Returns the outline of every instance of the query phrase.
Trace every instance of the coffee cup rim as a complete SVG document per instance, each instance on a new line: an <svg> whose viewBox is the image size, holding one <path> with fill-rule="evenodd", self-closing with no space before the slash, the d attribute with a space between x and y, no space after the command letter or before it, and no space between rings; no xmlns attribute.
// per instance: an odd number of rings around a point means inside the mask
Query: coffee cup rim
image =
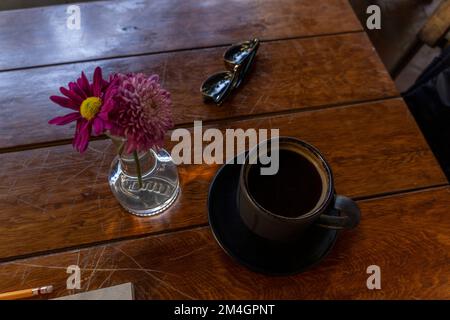
<svg viewBox="0 0 450 320"><path fill-rule="evenodd" d="M288 217L279 215L268 210L259 204L249 193L245 176L245 172L250 164L247 162L251 154L258 150L259 146L275 138L267 139L259 143L248 151L241 169L239 182L241 190L250 202L251 203L264 213L270 216L283 220L294 221L298 221L310 218L322 212L326 208L327 208L334 195L334 188L333 175L329 164L319 150L311 144L297 138L285 136L278 136L279 142L283 141L292 142L300 145L308 150L319 162L323 167L328 179L327 189L326 194L320 205L315 207L314 209L302 215L294 217Z"/></svg>

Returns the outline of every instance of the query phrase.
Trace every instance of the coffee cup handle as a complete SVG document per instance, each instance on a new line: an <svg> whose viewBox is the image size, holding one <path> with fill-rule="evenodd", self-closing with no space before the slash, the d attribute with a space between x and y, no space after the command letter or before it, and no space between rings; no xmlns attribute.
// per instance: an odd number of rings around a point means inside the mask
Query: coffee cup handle
<svg viewBox="0 0 450 320"><path fill-rule="evenodd" d="M320 216L316 224L317 225L324 228L337 230L342 229L350 229L355 227L359 224L360 220L360 210L358 206L354 201L347 197L338 195L335 197L334 208L339 212L339 216L334 216L323 214Z"/></svg>

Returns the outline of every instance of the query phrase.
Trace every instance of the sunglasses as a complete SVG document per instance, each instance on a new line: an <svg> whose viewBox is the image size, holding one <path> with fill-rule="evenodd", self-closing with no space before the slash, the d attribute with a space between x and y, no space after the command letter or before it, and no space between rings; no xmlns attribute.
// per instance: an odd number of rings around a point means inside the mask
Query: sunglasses
<svg viewBox="0 0 450 320"><path fill-rule="evenodd" d="M223 54L225 65L229 71L220 72L210 76L204 81L200 89L205 101L211 101L218 105L221 105L231 93L233 90L238 88L241 84L252 65L258 49L259 47L260 41L256 38L252 40L233 45Z"/></svg>

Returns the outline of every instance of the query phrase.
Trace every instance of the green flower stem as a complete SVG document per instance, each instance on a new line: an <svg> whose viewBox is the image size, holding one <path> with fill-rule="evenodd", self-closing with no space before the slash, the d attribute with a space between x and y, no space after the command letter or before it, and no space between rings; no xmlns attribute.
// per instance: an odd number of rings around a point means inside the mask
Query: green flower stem
<svg viewBox="0 0 450 320"><path fill-rule="evenodd" d="M137 151L134 151L133 154L134 160L136 164L137 178L138 178L139 188L143 188L142 174L141 169L140 162Z"/></svg>

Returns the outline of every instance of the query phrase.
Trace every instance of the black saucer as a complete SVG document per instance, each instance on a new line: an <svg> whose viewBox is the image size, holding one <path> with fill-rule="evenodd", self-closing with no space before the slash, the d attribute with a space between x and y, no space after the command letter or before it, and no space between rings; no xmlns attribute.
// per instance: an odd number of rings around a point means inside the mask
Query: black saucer
<svg viewBox="0 0 450 320"><path fill-rule="evenodd" d="M224 251L243 265L255 271L272 275L287 275L301 272L321 261L331 250L337 238L337 231L312 226L302 238L288 244L283 244L265 239L251 232L242 221L236 205L238 183L241 165L235 164L225 164L218 171L210 187L208 198L208 214L210 226L217 241Z"/></svg>

